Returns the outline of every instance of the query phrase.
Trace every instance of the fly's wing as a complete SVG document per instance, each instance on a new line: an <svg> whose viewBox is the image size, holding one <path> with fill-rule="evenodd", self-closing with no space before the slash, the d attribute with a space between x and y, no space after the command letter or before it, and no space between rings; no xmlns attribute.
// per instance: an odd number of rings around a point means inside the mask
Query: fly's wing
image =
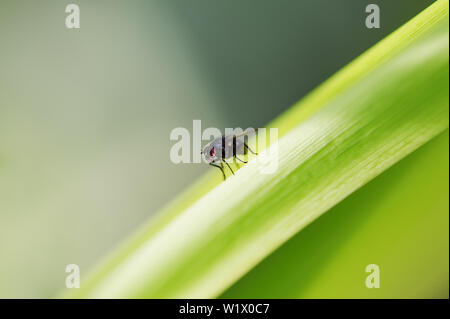
<svg viewBox="0 0 450 319"><path fill-rule="evenodd" d="M240 133L233 134L233 136L236 136L236 138L241 137L247 136L250 137L254 135L256 135L256 134L258 130L257 128L255 129L247 129Z"/></svg>
<svg viewBox="0 0 450 319"><path fill-rule="evenodd" d="M245 136L249 136L247 137L249 138L254 135L256 135L258 129L247 129L243 131L242 132L231 135L230 134L230 138L232 138L236 137L236 154L246 154L246 149L244 146L245 140Z"/></svg>

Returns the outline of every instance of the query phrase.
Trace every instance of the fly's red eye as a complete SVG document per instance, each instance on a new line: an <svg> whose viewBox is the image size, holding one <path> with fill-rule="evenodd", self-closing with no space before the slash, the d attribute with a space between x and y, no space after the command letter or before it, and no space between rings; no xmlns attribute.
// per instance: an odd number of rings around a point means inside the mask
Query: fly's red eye
<svg viewBox="0 0 450 319"><path fill-rule="evenodd" d="M213 148L215 147L211 148L210 152L210 156L213 157L215 157L215 148Z"/></svg>

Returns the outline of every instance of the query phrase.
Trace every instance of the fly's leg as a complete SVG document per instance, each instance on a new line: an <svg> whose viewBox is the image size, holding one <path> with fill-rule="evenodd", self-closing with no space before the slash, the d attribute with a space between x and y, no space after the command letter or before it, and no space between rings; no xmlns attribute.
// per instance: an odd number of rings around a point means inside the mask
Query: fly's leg
<svg viewBox="0 0 450 319"><path fill-rule="evenodd" d="M229 162L226 162L223 158L222 160L228 167L234 176L234 172L228 163Z"/></svg>
<svg viewBox="0 0 450 319"><path fill-rule="evenodd" d="M236 167L239 169L241 166L239 162L246 163L248 162L241 159L238 157L236 156L238 155L234 155L234 158L238 160L239 161L232 161L234 162Z"/></svg>
<svg viewBox="0 0 450 319"><path fill-rule="evenodd" d="M247 163L248 162L241 159L237 156L237 140L235 135L233 138L233 154L234 158L235 158L241 162L243 163ZM240 164L239 166L236 160L235 163L238 168L240 167ZM245 142L244 145L246 145ZM245 154L245 151L244 152Z"/></svg>
<svg viewBox="0 0 450 319"><path fill-rule="evenodd" d="M239 169L241 165L240 165L238 161L233 160L233 164L234 163L236 168Z"/></svg>
<svg viewBox="0 0 450 319"><path fill-rule="evenodd" d="M249 151L255 155L258 155L258 153L256 153L252 150L250 149L248 145L244 142L244 147L248 149Z"/></svg>
<svg viewBox="0 0 450 319"><path fill-rule="evenodd" d="M240 158L235 155L235 158L241 162L243 163L247 163L247 161L244 161L240 159Z"/></svg>
<svg viewBox="0 0 450 319"><path fill-rule="evenodd" d="M236 136L233 136L233 157L237 159L238 159L237 154L237 141ZM237 161L232 160L234 161L233 162L237 168L238 170L240 167L240 166ZM241 161L240 158L239 160Z"/></svg>
<svg viewBox="0 0 450 319"><path fill-rule="evenodd" d="M208 164L215 167L216 167L220 169L223 175L223 178L225 181L226 177L223 169L223 165L222 162L220 166L216 164L213 163L215 162L211 162L211 163Z"/></svg>

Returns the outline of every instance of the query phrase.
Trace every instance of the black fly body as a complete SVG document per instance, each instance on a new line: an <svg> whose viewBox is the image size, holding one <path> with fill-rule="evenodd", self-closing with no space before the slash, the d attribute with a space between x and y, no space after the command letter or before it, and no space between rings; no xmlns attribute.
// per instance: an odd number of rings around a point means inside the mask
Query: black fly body
<svg viewBox="0 0 450 319"><path fill-rule="evenodd" d="M245 137L254 134L258 130L248 129L241 133L226 135L228 136L222 136L213 140L204 147L202 153L205 157L206 161L212 166L219 168L221 171L225 181L226 177L224 170L224 162L232 173L234 176L234 171L226 160L232 157L243 163L248 163L241 158L237 155L246 155L248 151L256 155L258 154L251 149L245 141Z"/></svg>

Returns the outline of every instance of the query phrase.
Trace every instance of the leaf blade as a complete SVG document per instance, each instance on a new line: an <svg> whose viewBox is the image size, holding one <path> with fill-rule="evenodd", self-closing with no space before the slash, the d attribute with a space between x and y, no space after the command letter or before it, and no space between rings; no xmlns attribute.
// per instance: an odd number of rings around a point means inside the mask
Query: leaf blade
<svg viewBox="0 0 450 319"><path fill-rule="evenodd" d="M215 297L271 252L313 220L374 177L448 127L448 1L439 1L391 36L390 40L373 49L321 87L273 125L280 127L282 137L278 145L280 153L279 171L273 176L258 174L259 165L254 162L247 165L234 177L221 184L199 199L183 199L174 208L170 208L154 226L150 226L128 244L82 288L77 296L90 297ZM190 192L200 197L206 190L204 184ZM218 182L207 176L208 186ZM401 44L391 48L400 38ZM192 205L183 211L186 202Z"/></svg>

